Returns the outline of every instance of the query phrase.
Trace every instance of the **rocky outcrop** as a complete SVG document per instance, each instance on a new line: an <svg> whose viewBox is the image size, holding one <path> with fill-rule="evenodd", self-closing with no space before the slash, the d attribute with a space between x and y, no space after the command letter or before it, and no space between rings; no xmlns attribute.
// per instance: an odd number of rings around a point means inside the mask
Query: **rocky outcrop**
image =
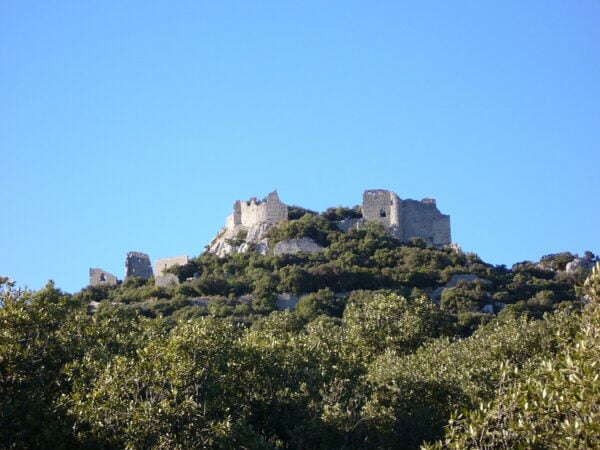
<svg viewBox="0 0 600 450"><path fill-rule="evenodd" d="M301 297L292 294L286 293L278 294L275 303L275 308L278 310L295 310L296 306L298 303Z"/></svg>
<svg viewBox="0 0 600 450"><path fill-rule="evenodd" d="M459 282L465 282L470 283L478 281L482 282L487 285L491 285L491 281L483 279L475 275L471 274L463 274L461 275L456 275L452 276L449 282L445 285L434 290L429 294L430 298L436 300L440 299L442 294L445 289L453 288L456 287Z"/></svg>
<svg viewBox="0 0 600 450"><path fill-rule="evenodd" d="M166 287L173 284L179 284L179 280L177 276L174 274L166 273L168 274L157 276L155 278L155 285L158 286L162 287Z"/></svg>
<svg viewBox="0 0 600 450"><path fill-rule="evenodd" d="M570 262L566 265L565 269L567 273L573 273L580 267L589 272L594 267L595 261L591 259L587 258L577 258Z"/></svg>
<svg viewBox="0 0 600 450"><path fill-rule="evenodd" d="M301 252L306 253L313 254L322 252L325 249L311 238L302 238L300 239L291 239L278 242L275 246L273 252L275 255L296 254Z"/></svg>

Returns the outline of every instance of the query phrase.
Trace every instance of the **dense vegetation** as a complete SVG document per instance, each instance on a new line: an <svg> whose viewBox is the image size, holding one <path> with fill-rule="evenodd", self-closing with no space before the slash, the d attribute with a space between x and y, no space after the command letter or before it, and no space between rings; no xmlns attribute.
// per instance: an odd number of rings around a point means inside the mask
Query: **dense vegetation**
<svg viewBox="0 0 600 450"><path fill-rule="evenodd" d="M420 240L401 245L376 225L342 234L331 221L357 217L357 209L333 208L320 215L296 207L293 220L270 230L269 243L295 237L310 237L327 248L318 255L263 256L252 252L219 258L206 253L173 270L182 283L165 288L155 286L153 280L129 279L117 287L90 287L70 296L50 283L38 292L18 291L7 278L0 278L0 448L389 448L532 448L591 448L599 446L600 382L597 375L600 356L600 272L591 276L582 269L569 274L563 269L575 257L569 252L545 256L539 263L523 262L511 268L486 264L474 254L428 247ZM274 310L277 293L304 294L294 312ZM478 275L473 282L460 281L433 302L427 295L459 273ZM481 311L488 304L496 314Z"/></svg>

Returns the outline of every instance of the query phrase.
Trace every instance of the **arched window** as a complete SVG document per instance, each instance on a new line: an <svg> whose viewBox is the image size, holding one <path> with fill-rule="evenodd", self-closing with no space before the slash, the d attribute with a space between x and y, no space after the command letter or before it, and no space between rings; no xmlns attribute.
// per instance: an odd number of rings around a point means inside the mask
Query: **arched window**
<svg viewBox="0 0 600 450"><path fill-rule="evenodd" d="M380 217L386 217L386 213L384 209L380 209Z"/></svg>

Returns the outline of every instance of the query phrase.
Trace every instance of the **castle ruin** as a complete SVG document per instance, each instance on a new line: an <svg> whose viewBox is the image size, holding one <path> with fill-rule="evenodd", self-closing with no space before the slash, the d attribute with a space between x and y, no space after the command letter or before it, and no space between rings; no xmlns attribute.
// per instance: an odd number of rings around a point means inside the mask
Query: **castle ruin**
<svg viewBox="0 0 600 450"><path fill-rule="evenodd" d="M435 199L426 198L420 201L412 200L401 200L395 192L384 190L368 190L363 193L362 213L364 221L375 221L381 223L389 230L391 235L404 242L414 238L420 238L432 245L437 246L447 245L451 243L450 216L442 214L437 208Z"/></svg>
<svg viewBox="0 0 600 450"><path fill-rule="evenodd" d="M233 212L226 219L225 225L209 245L207 251L222 256L237 252L246 252L252 244L259 253L266 253L267 246L265 236L268 229L277 224L288 220L288 206L280 201L277 191L273 191L260 201L253 197L247 201L236 200L233 206Z"/></svg>
<svg viewBox="0 0 600 450"><path fill-rule="evenodd" d="M247 201L243 201L237 200L233 206L233 212L226 220L226 228L231 229L242 226L248 229L252 228L253 226L265 224L272 225L288 220L288 207L280 201L277 191L272 191L264 200L258 200L254 197Z"/></svg>
<svg viewBox="0 0 600 450"><path fill-rule="evenodd" d="M450 216L440 213L434 199L426 198L420 201L408 199L402 200L392 191L377 189L364 191L362 205L362 218L347 219L337 222L337 226L343 231L363 228L367 222L377 222L382 224L392 236L403 242L407 242L413 238L419 238L434 246L442 246L451 244ZM288 220L288 206L281 202L276 190L262 200L252 199L245 201L236 201L233 206L233 213L227 217L225 226L207 247L208 251L220 256L238 252L245 252L251 248L264 255L268 249L266 233L270 227Z"/></svg>
<svg viewBox="0 0 600 450"><path fill-rule="evenodd" d="M149 256L147 254L140 252L131 251L127 253L125 267L125 278L132 276L148 279L153 275L152 269Z"/></svg>
<svg viewBox="0 0 600 450"><path fill-rule="evenodd" d="M99 268L89 268L89 275L90 279L89 284L90 286L105 285L115 286L118 282L116 276Z"/></svg>
<svg viewBox="0 0 600 450"><path fill-rule="evenodd" d="M159 259L154 261L153 273L156 278L165 275L164 272L167 269L176 265L182 266L188 264L189 259L187 255L178 256Z"/></svg>

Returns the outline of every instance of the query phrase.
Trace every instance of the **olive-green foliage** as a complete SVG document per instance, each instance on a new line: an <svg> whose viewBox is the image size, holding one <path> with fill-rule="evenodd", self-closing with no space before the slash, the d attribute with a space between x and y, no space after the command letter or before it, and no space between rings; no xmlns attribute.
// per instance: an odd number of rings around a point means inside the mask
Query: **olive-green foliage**
<svg viewBox="0 0 600 450"><path fill-rule="evenodd" d="M101 305L92 316L81 303L50 286L44 291L27 295L27 302L15 293L5 294L4 308L0 308L4 333L0 350L3 374L1 416L6 429L17 431L2 435L3 446L142 448L361 448L390 447L415 448L420 442L440 437L442 425L454 409L471 407L480 399L492 398L504 360L521 367L530 359L550 354L556 346L556 332L569 317L567 311L539 321L520 319L493 322L467 339L457 339L456 318L423 297L406 298L389 291L352 293L341 319L327 316L333 311L340 315L338 297L326 289L313 295L308 314L276 312L255 321L251 327L234 322L229 314L222 317L211 305L201 314L173 321L141 317L132 306ZM27 348L44 348L42 360ZM226 306L232 301L224 298L215 304ZM187 305L174 312L183 311L199 306ZM28 341L23 334L32 333Z"/></svg>
<svg viewBox="0 0 600 450"><path fill-rule="evenodd" d="M568 315L561 315L544 321L530 322L524 319L513 320L505 323L492 323L482 328L469 338L460 340L441 338L423 345L414 354L404 355L389 348L370 365L367 379L371 386L372 394L364 409L365 418L372 422L375 432L371 438L386 448L399 439L405 448L413 448L426 439L441 435L442 427L455 409L474 406L482 399L491 398L498 382L501 369L507 360L518 366L523 366L530 358L551 354L557 345L555 334L559 329L568 330Z"/></svg>
<svg viewBox="0 0 600 450"><path fill-rule="evenodd" d="M325 288L304 297L300 300L296 307L296 314L306 319L311 320L320 315L326 315L332 317L341 317L345 306L345 301L328 288Z"/></svg>
<svg viewBox="0 0 600 450"><path fill-rule="evenodd" d="M590 299L578 321L579 330L574 342L565 334L558 336L563 346L556 356L549 355L522 370L512 360L505 364L499 374L500 379L496 389L496 396L489 401L483 401L479 407L457 416L451 420L444 440L437 443L434 447L459 449L468 448L577 448L584 449L600 447L600 379L598 375L600 364L600 263L586 283L586 291Z"/></svg>
<svg viewBox="0 0 600 450"><path fill-rule="evenodd" d="M578 294L599 299L597 281L582 289L583 272L560 272L572 254L546 256L542 264L522 262L510 269L484 263L476 254L429 247L421 239L401 244L376 223L342 234L333 221L358 216L358 211L338 207L321 215L298 210L296 219L273 228L269 236L271 245L281 239L311 237L327 247L317 255L261 255L251 252L219 258L206 253L168 271L177 275L182 284L161 288L151 280L132 278L117 286L92 286L70 296L50 284L38 292L18 292L6 278L0 278L0 448L417 448L422 442L443 438L443 426L455 411L470 411L454 418L444 442L455 447L474 445L469 426L481 432L481 446L489 442L528 447L534 434L543 447L567 447L570 441L593 447L597 409L597 379L590 378L597 360L597 315L592 305L586 307L580 320ZM460 284L444 291L438 306L426 294L448 282L455 274L474 274L490 282ZM277 293L305 294L294 312L274 312ZM484 304L506 305L498 315L480 313ZM508 428L512 440L494 441ZM560 391L568 395L559 397L547 393ZM581 331L573 344L576 327Z"/></svg>
<svg viewBox="0 0 600 450"><path fill-rule="evenodd" d="M360 297L349 303L344 312L343 325L349 342L365 359L369 360L387 349L392 349L400 354L409 353L415 350L425 342L450 331L449 323L451 319L428 299L423 297L410 301L403 297L393 294L377 294L364 298Z"/></svg>
<svg viewBox="0 0 600 450"><path fill-rule="evenodd" d="M56 289L51 282L36 293L16 291L0 277L0 381L0 447L21 447L60 448L78 446L72 432L72 422L59 402L60 397L70 392L72 378L62 372L66 366L86 355L98 364L106 364L114 354L131 352L136 346L131 342L139 339L137 325L138 317L133 310L121 310L100 311L95 315L88 314L88 305ZM151 328L160 330L160 322L154 322Z"/></svg>
<svg viewBox="0 0 600 450"><path fill-rule="evenodd" d="M310 214L305 214L297 220L285 222L274 228L268 231L269 244L271 248L278 242L284 240L305 237L310 238L322 245L329 245L330 241L328 235L332 232L340 232L336 228L334 224L330 223L327 219L321 216L317 216Z"/></svg>
<svg viewBox="0 0 600 450"><path fill-rule="evenodd" d="M135 448L199 448L213 445L216 439L227 439L236 426L226 412L235 406L241 386L241 373L236 369L242 358L238 355L235 343L240 334L240 328L227 322L208 318L181 324L168 335L141 343L134 353L114 357L108 365L93 358L84 358L80 363L67 368L75 380L71 395L63 400L75 420L75 428L80 439L93 439L102 445ZM82 373L93 373L93 378L77 376Z"/></svg>
<svg viewBox="0 0 600 450"><path fill-rule="evenodd" d="M330 221L340 221L346 219L355 219L362 218L362 211L360 206L358 204L352 208L343 207L341 206L329 208L321 215Z"/></svg>
<svg viewBox="0 0 600 450"><path fill-rule="evenodd" d="M310 237L326 246L325 251L315 255L261 255L251 252L230 255L222 258L206 253L190 260L189 264L168 269L179 276L181 285L164 288L155 287L152 280L128 279L120 286L87 288L75 296L82 301L106 301L128 304L149 316L167 316L192 305L173 300L177 298L192 299L198 297L232 298L251 294L257 299L256 306L220 305L213 310L220 316L229 316L248 322L271 312L274 297L277 293L310 294L326 288L337 294L360 290L392 289L407 296L414 288L424 294L446 283L454 274L473 274L488 280L490 284L461 286L444 292L443 306L458 318L463 334L467 335L482 324L490 320L489 314L480 314L479 309L485 304L496 302L511 305L503 315L533 317L539 319L565 301L576 301L575 284L584 282L581 273L553 272L552 268L564 266L573 255L567 253L547 256L543 265L526 262L516 264L512 271L503 266L492 266L483 262L476 254L429 247L422 239L403 244L388 235L381 224L369 223L363 229L342 233L334 223L338 218L359 214L348 208L333 208L320 216L309 211L298 218L272 228L269 233L271 245L282 239ZM541 291L547 291L544 299L537 296ZM199 308L193 308L194 314L200 313Z"/></svg>

